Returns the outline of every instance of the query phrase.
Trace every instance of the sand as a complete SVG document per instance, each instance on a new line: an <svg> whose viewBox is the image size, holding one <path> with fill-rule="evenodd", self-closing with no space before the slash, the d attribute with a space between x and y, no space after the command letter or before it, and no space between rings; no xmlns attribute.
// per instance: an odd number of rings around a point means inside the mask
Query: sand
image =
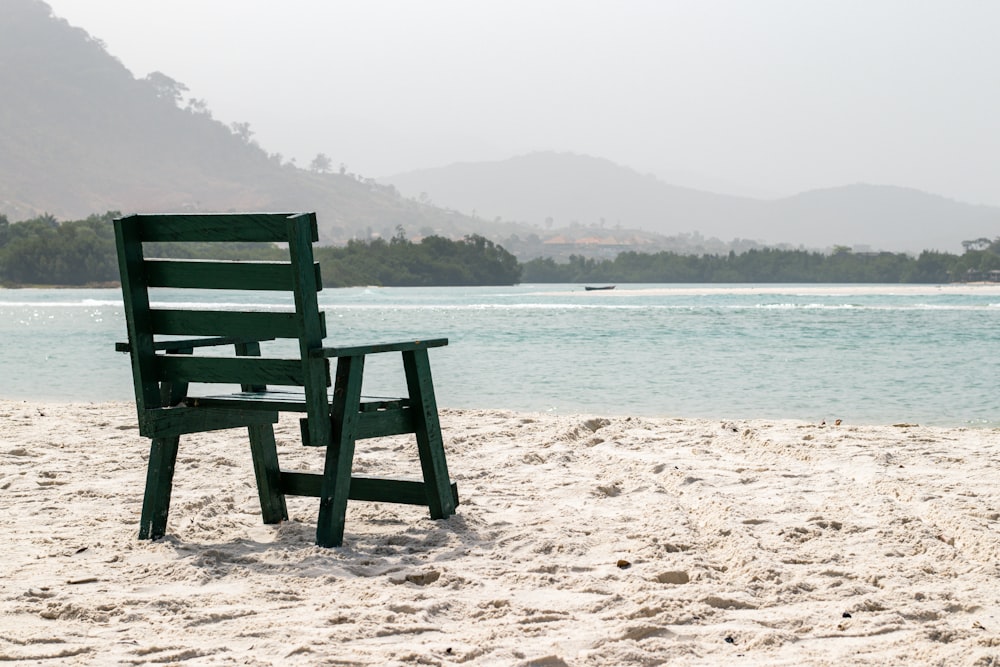
<svg viewBox="0 0 1000 667"><path fill-rule="evenodd" d="M1000 430L926 428L918 425L857 426L783 421L734 421L443 410L449 466L463 498L457 517L433 522L422 507L351 503L344 548L322 549L313 545L316 500L289 498L290 521L274 527L261 524L245 436L235 429L182 439L167 538L152 543L136 539L148 441L138 436L133 407L126 403L67 405L0 400L0 662L13 664L358 665L689 665L1000 664ZM411 442L398 438L361 443L356 467L365 474L394 473L411 466ZM290 419L277 426L284 467L314 467L319 452L296 444L297 423Z"/></svg>

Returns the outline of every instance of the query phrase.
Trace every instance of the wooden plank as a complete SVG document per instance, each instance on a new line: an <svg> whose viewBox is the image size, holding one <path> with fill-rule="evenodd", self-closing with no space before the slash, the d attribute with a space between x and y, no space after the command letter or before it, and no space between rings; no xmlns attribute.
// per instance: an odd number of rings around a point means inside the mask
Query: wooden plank
<svg viewBox="0 0 1000 667"><path fill-rule="evenodd" d="M361 477L352 477L349 498L353 500L377 502L387 502L427 506L427 496L425 484L419 481L385 479ZM457 486L454 482L449 489L452 502L456 505L459 503Z"/></svg>
<svg viewBox="0 0 1000 667"><path fill-rule="evenodd" d="M254 339L263 340L274 338L299 338L300 324L298 316L291 312L233 311L163 309L153 309L150 313L152 331L157 334L170 335L204 335L227 336L237 339L247 340L250 333ZM325 314L321 313L319 325L323 336L326 335Z"/></svg>
<svg viewBox="0 0 1000 667"><path fill-rule="evenodd" d="M402 352L444 346L448 345L448 338L437 338L432 339L398 342L391 342L349 346L323 347L311 350L310 355L316 357L337 357L360 356L377 353L392 352Z"/></svg>
<svg viewBox="0 0 1000 667"><path fill-rule="evenodd" d="M259 342L252 342L248 343L243 343L235 345L235 352L238 357L246 356L257 357L261 357L261 350ZM267 390L266 385L260 384L242 384L240 389L244 392L263 392Z"/></svg>
<svg viewBox="0 0 1000 667"><path fill-rule="evenodd" d="M193 407L225 407L237 409L271 409L284 412L307 412L306 397L304 391L270 389L263 391L247 391L199 396L189 396L186 403ZM361 397L361 412L366 413L380 412L389 410L398 411L408 409L408 399L388 399L380 397L367 398ZM409 423L409 418L401 417L402 425L396 434L410 432L405 425ZM362 415L361 422L365 421Z"/></svg>
<svg viewBox="0 0 1000 667"><path fill-rule="evenodd" d="M274 524L288 519L288 514L284 495L280 491L280 469L273 426L273 424L248 426L248 431L252 459L264 524ZM236 344L236 355L241 356L259 357L261 353L260 344L255 342ZM266 392L266 385L243 384L241 387L244 392Z"/></svg>
<svg viewBox="0 0 1000 667"><path fill-rule="evenodd" d="M148 287L276 291L289 291L294 289L293 276L293 267L287 262L251 261L224 261L161 259L147 259L144 264ZM319 263L313 263L312 270L319 275Z"/></svg>
<svg viewBox="0 0 1000 667"><path fill-rule="evenodd" d="M415 432L414 409L404 403L405 398L394 402L390 408L386 409L367 411L362 409L354 414L353 436L355 440L360 440L406 434ZM304 445L323 447L324 443L314 443L308 438L304 438ZM334 416L333 421L334 431L338 430L339 425ZM377 399L378 404L385 404L383 399ZM306 411L304 407L298 411Z"/></svg>
<svg viewBox="0 0 1000 667"><path fill-rule="evenodd" d="M406 480L351 476L348 500L374 502L386 502L427 506L427 498L424 483L418 480ZM281 471L280 476L280 488L282 493L289 495L320 497L323 479L322 474L312 473ZM457 486L454 482L450 487L450 494L455 504L459 504Z"/></svg>
<svg viewBox="0 0 1000 667"><path fill-rule="evenodd" d="M161 406L168 406L172 407L180 404L182 400L186 397L189 385L185 382L160 382L160 402ZM174 353L179 354L193 354L193 348L175 350Z"/></svg>
<svg viewBox="0 0 1000 667"><path fill-rule="evenodd" d="M367 397L362 396L361 399L360 411L364 413L369 412L377 412L385 410L395 410L408 407L410 403L408 398Z"/></svg>
<svg viewBox="0 0 1000 667"><path fill-rule="evenodd" d="M207 409L184 407L171 407L143 411L139 416L139 429L142 436L153 438L167 438L192 433L277 423L278 413L264 410Z"/></svg>
<svg viewBox="0 0 1000 667"><path fill-rule="evenodd" d="M228 358L214 357L198 357L165 354L156 356L156 374L159 381L180 382L245 384L272 384L290 386L302 386L304 382L302 363L295 359L284 359L241 357Z"/></svg>
<svg viewBox="0 0 1000 667"><path fill-rule="evenodd" d="M356 427L358 419L365 357L343 357L338 359L331 411L331 430L330 445L326 449L323 480L317 528L316 544L320 546L329 547L340 546L342 542L356 439ZM310 429L314 418L310 412Z"/></svg>
<svg viewBox="0 0 1000 667"><path fill-rule="evenodd" d="M140 518L139 539L157 539L164 536L169 510L173 478L179 442L179 437L154 437L151 442L144 497Z"/></svg>
<svg viewBox="0 0 1000 667"><path fill-rule="evenodd" d="M326 389L329 385L329 362L325 359L315 359L310 356L311 349L322 347L325 330L316 295L320 285L319 277L315 272L308 269L314 262L311 233L308 224L315 224L315 216L311 214L310 221L302 218L290 219L287 223L287 233L289 241L289 254L292 264L299 269L294 273L295 287L294 293L296 312L300 319L299 354L306 363L305 383L309 433L307 442L318 445L331 443L330 409Z"/></svg>
<svg viewBox="0 0 1000 667"><path fill-rule="evenodd" d="M323 476L318 473L293 472L282 470L280 474L279 488L281 493L287 495L314 497L320 497L322 488Z"/></svg>
<svg viewBox="0 0 1000 667"><path fill-rule="evenodd" d="M425 349L402 352L402 357L409 395L413 403L414 432L416 437L423 477L428 489L428 501L432 519L445 518L455 513L455 506L448 492L449 476L433 386L428 353Z"/></svg>
<svg viewBox="0 0 1000 667"><path fill-rule="evenodd" d="M270 391L263 392L241 392L225 395L196 396L187 398L186 404L192 407L207 407L211 408L222 407L234 409L257 410L274 410L280 412L306 412L305 393Z"/></svg>
<svg viewBox="0 0 1000 667"><path fill-rule="evenodd" d="M280 470L272 424L251 426L248 428L253 466L258 488L258 495L261 506L263 522L267 524L274 524L289 519L284 495L280 489Z"/></svg>
<svg viewBox="0 0 1000 667"><path fill-rule="evenodd" d="M160 389L154 373L153 348L153 335L149 327L149 314L150 306L144 276L141 268L143 261L142 247L135 226L127 224L121 219L115 219L114 224L116 245L128 336L132 347L130 356L137 410L140 414L144 409L159 407Z"/></svg>
<svg viewBox="0 0 1000 667"><path fill-rule="evenodd" d="M143 242L255 242L270 243L287 241L286 222L292 218L311 215L306 213L233 213L229 214L161 214L128 216L128 224L135 226ZM318 233L313 216L312 241L318 243Z"/></svg>
<svg viewBox="0 0 1000 667"><path fill-rule="evenodd" d="M354 436L359 440L377 437L384 437L415 432L414 413L412 408L406 408L369 412L360 412Z"/></svg>
<svg viewBox="0 0 1000 667"><path fill-rule="evenodd" d="M237 345L252 342L257 343L274 339L270 338L251 339L227 336L223 337L216 337L196 339L183 339L154 342L154 350L174 352L181 350L190 350L203 347L229 345ZM127 342L115 342L115 351L127 353L131 351L131 344Z"/></svg>

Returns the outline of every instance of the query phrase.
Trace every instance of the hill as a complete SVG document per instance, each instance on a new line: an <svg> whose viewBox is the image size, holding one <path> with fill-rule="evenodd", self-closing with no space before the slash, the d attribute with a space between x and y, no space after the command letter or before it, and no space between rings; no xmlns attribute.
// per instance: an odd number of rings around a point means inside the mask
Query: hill
<svg viewBox="0 0 1000 667"><path fill-rule="evenodd" d="M994 238L1000 236L1000 208L967 204L916 189L881 185L855 184L840 187L810 191L791 197L770 202L752 223L775 238L800 239L798 243L816 246L827 246L836 244L869 246L873 249L912 252L927 250L962 252L962 241L984 237Z"/></svg>
<svg viewBox="0 0 1000 667"><path fill-rule="evenodd" d="M414 234L430 232L453 236L475 231L477 223L469 217L405 199L391 187L349 174L308 171L283 162L279 155L270 155L254 142L247 124L228 126L214 119L202 100L183 100L184 85L159 72L137 80L122 63L108 54L100 41L53 15L48 5L38 0L4 0L0 5L0 90L4 90L0 113L0 213L15 221L49 213L61 219L74 219L109 210L142 212L172 210L317 210L324 242L343 242L353 237L374 235L391 236L400 225Z"/></svg>
<svg viewBox="0 0 1000 667"><path fill-rule="evenodd" d="M391 237L401 226L412 239L434 234L454 238L477 233L500 242L523 258L576 254L609 257L624 249L723 253L764 244L814 248L838 246L913 252L933 248L957 253L963 240L995 236L1000 228L1000 208L968 205L919 191L889 186L855 185L810 192L771 202L677 187L603 159L565 153L536 153L498 162L469 163L402 174L379 180L329 170L332 160L318 161L316 169L301 169L256 144L248 124L226 125L214 119L202 100L186 99L184 85L159 72L138 80L93 37L55 16L42 0L2 0L0 16L0 214L17 221L48 213L60 219L80 219L110 210L137 211L316 210L319 215L322 242L342 244L353 238Z"/></svg>
<svg viewBox="0 0 1000 667"><path fill-rule="evenodd" d="M1000 235L1000 208L970 205L912 189L861 184L807 192L787 198L770 201L712 193L673 186L605 159L566 153L540 152L495 162L453 164L447 167L415 171L379 179L408 196L422 196L438 204L481 216L558 227L578 225L641 230L667 236L695 233L724 240L749 239L762 244L828 248L843 245L864 249L918 252L927 249L958 252L963 240Z"/></svg>

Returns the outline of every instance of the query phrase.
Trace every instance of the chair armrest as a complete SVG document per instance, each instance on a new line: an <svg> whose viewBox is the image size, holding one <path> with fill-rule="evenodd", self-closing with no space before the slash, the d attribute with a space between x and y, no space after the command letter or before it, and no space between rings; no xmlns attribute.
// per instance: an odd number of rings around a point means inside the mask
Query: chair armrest
<svg viewBox="0 0 1000 667"><path fill-rule="evenodd" d="M360 356L388 352L402 352L444 346L448 344L448 338L430 339L404 342L380 343L365 345L330 347L317 348L310 351L310 357L317 358Z"/></svg>
<svg viewBox="0 0 1000 667"><path fill-rule="evenodd" d="M160 350L173 351L203 347L225 345L233 345L274 340L274 337L258 338L230 337L215 337L211 338L184 339L154 342L154 350ZM131 345L127 342L115 342L115 351L127 353L131 351Z"/></svg>

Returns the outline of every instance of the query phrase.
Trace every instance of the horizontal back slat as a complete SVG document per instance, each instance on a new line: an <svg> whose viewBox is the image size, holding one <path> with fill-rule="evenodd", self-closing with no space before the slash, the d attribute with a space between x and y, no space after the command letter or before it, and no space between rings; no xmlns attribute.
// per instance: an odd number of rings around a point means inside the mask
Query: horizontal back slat
<svg viewBox="0 0 1000 667"><path fill-rule="evenodd" d="M260 338L297 338L301 332L297 314L293 312L223 311L197 310L153 309L150 313L153 334L188 336L231 336L235 337L251 335ZM320 324L324 337L326 334L325 313L320 313Z"/></svg>
<svg viewBox="0 0 1000 667"><path fill-rule="evenodd" d="M290 291L294 289L292 265L287 262L176 260L149 259L144 262L147 285L153 287L244 290ZM313 268L320 283L320 279L318 262L313 262Z"/></svg>
<svg viewBox="0 0 1000 667"><path fill-rule="evenodd" d="M329 426L320 415L327 415L326 390L330 382L329 362L296 358L293 352L261 357L258 342L278 338L299 340L299 352L321 344L327 328L316 299L321 283L319 265L312 254L312 244L319 241L315 213L251 213L247 214L166 214L125 216L114 221L136 395L136 406L140 413L176 404L175 396L164 398L164 387L180 392L189 384L224 384L255 388L265 386L304 387L318 397L307 412L317 424ZM193 309L177 303L163 303L151 308L150 297L159 288L218 290L264 290L285 292L296 312L269 312L269 308L249 304L237 310L210 305L215 297L206 298L208 310ZM223 261L219 255L229 255L230 250L220 246L218 256L212 253L211 246L242 242L268 244L288 252L285 262ZM211 261L178 257L184 248L172 257L162 256L167 248L144 248L151 243L198 243L199 255ZM217 343L229 341L208 355L182 354L203 342ZM223 295L221 300L243 300ZM147 250L161 257L146 257Z"/></svg>
<svg viewBox="0 0 1000 667"><path fill-rule="evenodd" d="M160 381L177 382L244 384L270 384L290 386L304 386L305 382L303 366L300 361L292 359L277 359L254 357L223 358L219 357L199 357L187 355L168 355L156 356L157 377Z"/></svg>
<svg viewBox="0 0 1000 667"><path fill-rule="evenodd" d="M136 225L139 231L138 235L141 242L254 242L273 243L288 241L286 222L291 217L313 215L308 213L241 213L237 214L165 214L128 216L125 223ZM312 216L312 229L313 243L318 242L318 232L314 216Z"/></svg>

